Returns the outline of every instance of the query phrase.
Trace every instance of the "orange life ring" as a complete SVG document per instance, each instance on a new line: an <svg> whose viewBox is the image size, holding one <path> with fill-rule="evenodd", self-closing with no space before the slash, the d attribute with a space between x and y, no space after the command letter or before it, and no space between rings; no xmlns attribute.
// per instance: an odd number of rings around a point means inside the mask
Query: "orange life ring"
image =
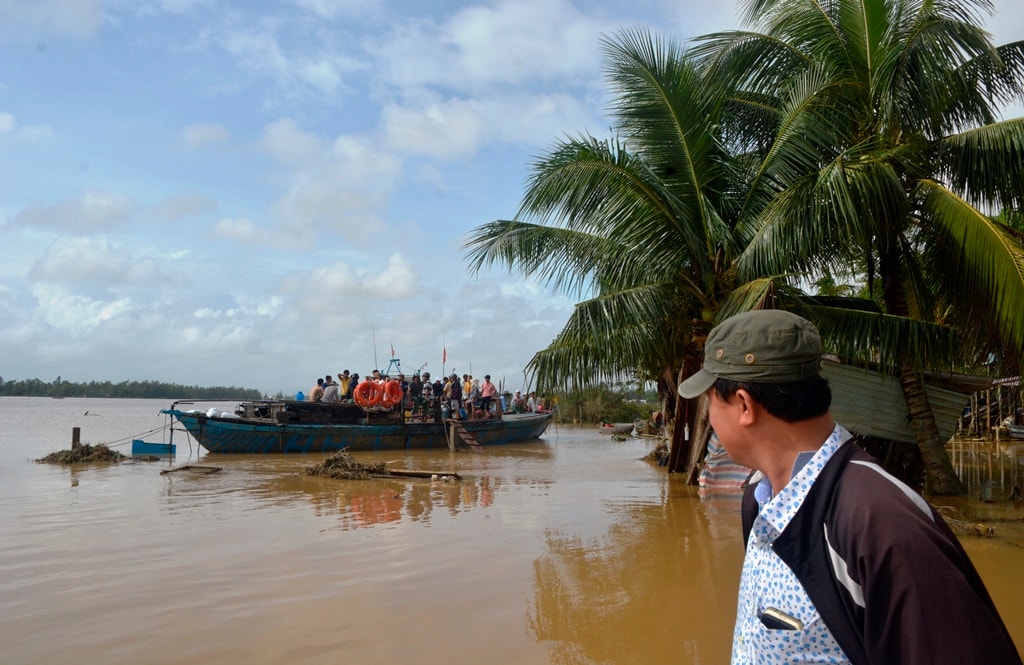
<svg viewBox="0 0 1024 665"><path fill-rule="evenodd" d="M400 383L395 380L388 380L383 387L383 394L380 402L383 407L387 408L391 408L401 403L403 399L403 394Z"/></svg>
<svg viewBox="0 0 1024 665"><path fill-rule="evenodd" d="M357 385L353 393L353 398L356 404L363 408L369 408L376 405L381 401L382 395L382 391L380 387L375 381L364 380Z"/></svg>

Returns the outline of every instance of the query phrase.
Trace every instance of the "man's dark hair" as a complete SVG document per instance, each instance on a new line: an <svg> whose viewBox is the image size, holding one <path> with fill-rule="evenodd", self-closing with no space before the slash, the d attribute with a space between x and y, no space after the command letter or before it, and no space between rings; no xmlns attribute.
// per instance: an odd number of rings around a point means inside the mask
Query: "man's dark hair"
<svg viewBox="0 0 1024 665"><path fill-rule="evenodd" d="M817 375L800 381L784 383L764 383L740 382L722 378L717 378L713 386L721 398L727 399L743 388L770 414L786 422L797 422L822 415L829 409L831 402L831 392L827 380Z"/></svg>

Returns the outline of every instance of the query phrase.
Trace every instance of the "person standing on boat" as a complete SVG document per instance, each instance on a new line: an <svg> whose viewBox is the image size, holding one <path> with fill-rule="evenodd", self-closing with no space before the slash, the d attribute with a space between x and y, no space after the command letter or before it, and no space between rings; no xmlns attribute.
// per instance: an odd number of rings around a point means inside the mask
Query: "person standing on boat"
<svg viewBox="0 0 1024 665"><path fill-rule="evenodd" d="M530 392L527 400L526 407L526 412L534 412L536 409L536 392Z"/></svg>
<svg viewBox="0 0 1024 665"><path fill-rule="evenodd" d="M353 373L350 378L349 383L347 389L343 395L342 394L342 399L346 401L354 401L354 393L355 389L359 382L359 373Z"/></svg>
<svg viewBox="0 0 1024 665"><path fill-rule="evenodd" d="M463 394L461 384L457 375L453 374L451 377L451 384L449 396L450 406L453 417L458 418L462 416L461 412L463 401Z"/></svg>
<svg viewBox="0 0 1024 665"><path fill-rule="evenodd" d="M324 393L321 399L322 402L330 402L332 403L340 401L339 384L334 382L330 374L325 377L324 389Z"/></svg>
<svg viewBox="0 0 1024 665"><path fill-rule="evenodd" d="M415 418L420 414L422 407L422 398L423 384L419 372L413 374L412 381L409 382L407 394L411 404L412 417Z"/></svg>
<svg viewBox="0 0 1024 665"><path fill-rule="evenodd" d="M343 371L344 372L338 374L339 386L339 397L343 399L345 398L349 391L349 384L351 383L351 379L348 368Z"/></svg>
<svg viewBox="0 0 1024 665"><path fill-rule="evenodd" d="M470 390L465 400L466 408L472 418L478 417L478 411L480 407L481 393L480 383L478 379L472 379L470 383Z"/></svg>
<svg viewBox="0 0 1024 665"><path fill-rule="evenodd" d="M407 406L411 406L409 395L410 382L405 377L404 373L399 373L396 379L398 382L402 392L402 407L404 410Z"/></svg>
<svg viewBox="0 0 1024 665"><path fill-rule="evenodd" d="M313 402L320 401L324 394L324 378L318 378L316 386L312 388L308 397L308 400Z"/></svg>
<svg viewBox="0 0 1024 665"><path fill-rule="evenodd" d="M492 401L497 394L497 388L491 381L491 376L488 374L484 376L484 380L481 386L481 409L483 412L483 417L488 418L490 417L491 413L490 409Z"/></svg>
<svg viewBox="0 0 1024 665"><path fill-rule="evenodd" d="M435 390L434 385L430 380L430 376L429 372L424 372L422 379L423 383L422 388L422 413L424 421L429 420L430 414L434 411L435 397Z"/></svg>
<svg viewBox="0 0 1024 665"><path fill-rule="evenodd" d="M709 423L732 460L757 471L746 483L741 510L746 549L741 575L732 651L732 664L828 662L860 665L958 663L1021 664L1021 659L975 567L944 519L924 498L882 469L830 415L831 392L820 372L821 345L819 331L806 319L782 310L760 310L731 316L712 329L706 341L703 368L679 385L678 394L687 400L707 394Z"/></svg>

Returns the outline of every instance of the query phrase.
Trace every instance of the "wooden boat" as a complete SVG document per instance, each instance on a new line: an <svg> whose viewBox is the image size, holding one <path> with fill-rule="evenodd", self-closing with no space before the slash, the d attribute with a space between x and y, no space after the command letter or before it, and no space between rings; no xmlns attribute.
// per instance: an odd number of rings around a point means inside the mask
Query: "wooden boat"
<svg viewBox="0 0 1024 665"><path fill-rule="evenodd" d="M214 408L205 411L197 409L182 410L179 405L196 403L182 399L161 412L175 418L201 446L211 453L242 454L327 453L345 449L356 451L449 448L456 442L456 434L485 446L515 443L537 439L543 435L552 418L552 413L497 414L491 418L455 421L442 419L439 415L429 422L412 422L405 419L404 409L369 410L350 403L335 404L286 400L259 400L240 403L233 413Z"/></svg>
<svg viewBox="0 0 1024 665"><path fill-rule="evenodd" d="M132 447L131 452L132 456L148 455L153 456L168 456L173 457L176 452L176 445L168 443L156 443L146 442L135 438L132 442Z"/></svg>
<svg viewBox="0 0 1024 665"><path fill-rule="evenodd" d="M634 428L634 423L609 423L603 422L598 425L598 431L603 434L629 434Z"/></svg>
<svg viewBox="0 0 1024 665"><path fill-rule="evenodd" d="M1008 431L1011 438L1016 439L1024 439L1024 426L1022 426L1011 424L1007 424L1006 427Z"/></svg>

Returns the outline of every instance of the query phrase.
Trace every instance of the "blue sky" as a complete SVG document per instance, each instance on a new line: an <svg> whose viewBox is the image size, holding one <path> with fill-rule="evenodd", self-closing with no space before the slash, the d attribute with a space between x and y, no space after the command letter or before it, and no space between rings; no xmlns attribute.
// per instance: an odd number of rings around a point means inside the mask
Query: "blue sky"
<svg viewBox="0 0 1024 665"><path fill-rule="evenodd" d="M496 2L348 0L0 0L0 374L4 379L153 380L202 385L241 385L269 392L307 390L318 375L386 367L393 347L405 370L442 371L442 347L448 349L445 370L490 375L511 390L523 387L523 367L562 328L573 303L524 277L496 269L471 276L461 247L468 233L485 222L514 216L532 160L564 135L609 136L599 39L622 29L644 27L682 39L737 26L737 3L682 0L508 0ZM998 44L1024 37L1024 2L996 0L996 17L988 22Z"/></svg>

